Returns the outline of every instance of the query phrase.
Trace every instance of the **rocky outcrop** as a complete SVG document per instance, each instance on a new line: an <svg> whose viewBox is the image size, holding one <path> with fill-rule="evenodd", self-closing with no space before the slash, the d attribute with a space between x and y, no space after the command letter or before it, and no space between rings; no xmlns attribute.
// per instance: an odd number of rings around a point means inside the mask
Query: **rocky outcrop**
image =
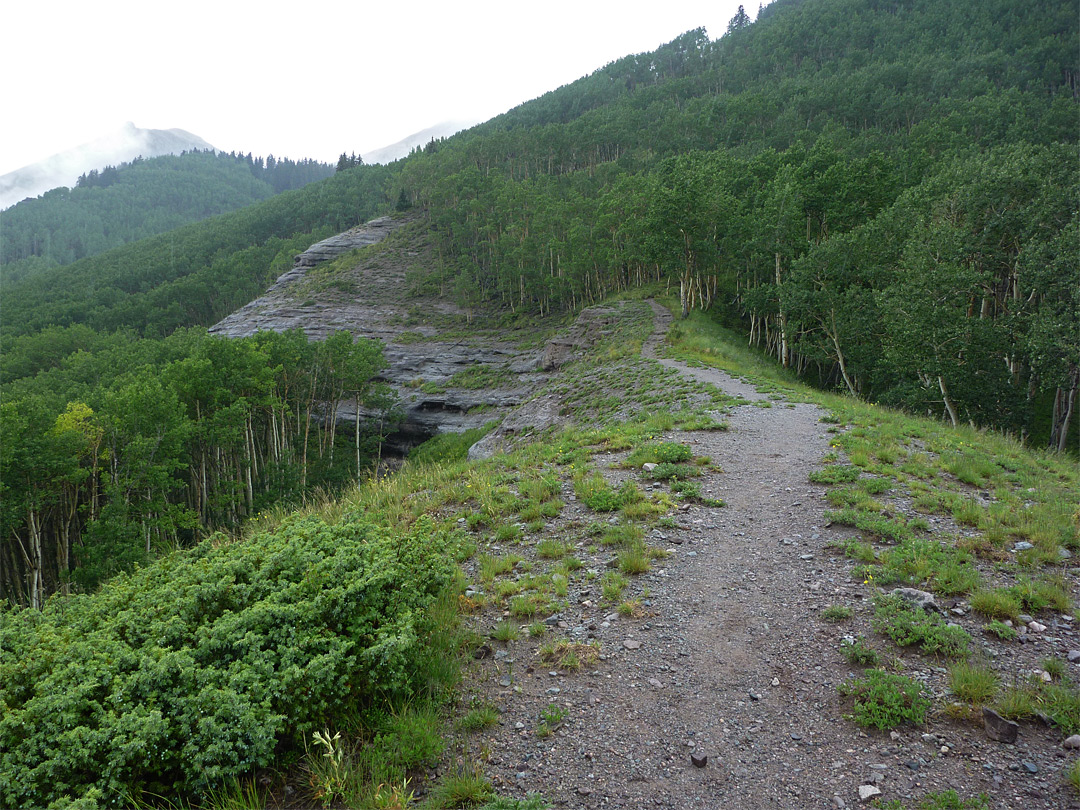
<svg viewBox="0 0 1080 810"><path fill-rule="evenodd" d="M315 244L296 257L293 267L278 278L266 293L213 326L210 333L237 338L263 331L303 330L310 340L322 340L339 330L382 341L388 366L379 377L396 392L404 420L386 440L386 450L400 453L440 432L462 432L496 420L502 423L471 450L472 458L485 457L510 447L523 433L548 428L559 421L560 403L552 396L535 397L552 372L582 356L601 338L610 332L616 312L608 307L585 309L566 332L550 340L541 348L521 345L472 327L464 312L444 298L408 296L405 269L431 261L420 232L377 254L359 254L355 266L335 268L332 282L313 287L308 277L309 270L354 250L379 243L413 219L382 217ZM480 366L492 370L490 385L478 388L455 385L455 375ZM356 419L378 419L381 415L343 403L334 416L340 423L354 424Z"/></svg>
<svg viewBox="0 0 1080 810"><path fill-rule="evenodd" d="M295 258L294 266L262 295L211 328L210 333L237 338L267 330L284 331L299 327L311 340L322 340L338 330L382 341L388 366L379 377L396 391L405 419L387 441L387 451L402 452L439 432L461 432L501 418L531 397L546 376L540 372L542 350L475 334L461 337L459 327L454 340L440 339L448 324L460 327L466 320L452 303L439 299L421 300L405 296L405 267L426 260L422 252L405 246L399 252L387 251L377 264L360 262L354 270L345 272L341 287L310 294L303 283L310 269L352 251L379 242L411 220L382 217L313 245ZM498 386L474 389L454 388L450 383L456 374L482 365L500 371ZM343 403L335 416L341 422L353 423L357 416L353 404ZM360 419L379 418L361 408Z"/></svg>

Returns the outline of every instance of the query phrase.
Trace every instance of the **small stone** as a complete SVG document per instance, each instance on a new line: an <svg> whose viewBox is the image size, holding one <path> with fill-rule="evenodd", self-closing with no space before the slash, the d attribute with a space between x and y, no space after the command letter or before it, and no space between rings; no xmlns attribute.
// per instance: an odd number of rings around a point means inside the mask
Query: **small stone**
<svg viewBox="0 0 1080 810"><path fill-rule="evenodd" d="M663 688L663 683L659 680L655 678L649 678L649 684L655 688L659 689Z"/></svg>
<svg viewBox="0 0 1080 810"><path fill-rule="evenodd" d="M771 685L775 687L779 686L780 682L778 678L774 677L771 682Z"/></svg>
<svg viewBox="0 0 1080 810"><path fill-rule="evenodd" d="M626 639L623 643L624 647L629 650L638 650L641 646L641 642L637 640L633 639Z"/></svg>
<svg viewBox="0 0 1080 810"><path fill-rule="evenodd" d="M1028 623L1028 628L1034 632L1040 633L1043 632L1048 628L1044 625L1036 621L1032 621Z"/></svg>
<svg viewBox="0 0 1080 810"><path fill-rule="evenodd" d="M877 786L867 784L869 785L863 785L858 788L859 798L860 802L866 802L873 798L873 797L881 795L881 791Z"/></svg>
<svg viewBox="0 0 1080 810"><path fill-rule="evenodd" d="M1018 618L1020 622L1026 625L1031 622L1034 621L1034 617L1027 614L1020 614Z"/></svg>
<svg viewBox="0 0 1080 810"><path fill-rule="evenodd" d="M1033 674L1037 676L1041 681L1048 683L1052 681L1052 677L1049 672L1040 669L1038 670L1034 670Z"/></svg>
<svg viewBox="0 0 1080 810"><path fill-rule="evenodd" d="M691 753L691 762L695 767L702 768L706 767L708 760L708 756L704 754L697 754Z"/></svg>
<svg viewBox="0 0 1080 810"><path fill-rule="evenodd" d="M1080 662L1080 650L1076 650L1074 649L1067 652L1067 658L1069 662L1074 663Z"/></svg>
<svg viewBox="0 0 1080 810"><path fill-rule="evenodd" d="M579 795L586 796L590 795L592 791L586 787L582 786L577 788L577 792Z"/></svg>
<svg viewBox="0 0 1080 810"><path fill-rule="evenodd" d="M748 692L749 696L752 700L757 701L761 700L761 695L751 690Z"/></svg>
<svg viewBox="0 0 1080 810"><path fill-rule="evenodd" d="M1020 725L1006 719L991 709L984 707L983 712L984 727L989 738L997 741L1011 744L1016 741Z"/></svg>
<svg viewBox="0 0 1080 810"><path fill-rule="evenodd" d="M1032 543L1025 541L1017 542L1012 549L1013 552L1017 552L1029 550L1034 548L1034 545Z"/></svg>
<svg viewBox="0 0 1080 810"><path fill-rule="evenodd" d="M840 810L845 810L847 805L843 798L838 795L833 795L833 802L834 806Z"/></svg>
<svg viewBox="0 0 1080 810"><path fill-rule="evenodd" d="M1030 774L1037 774L1039 770L1036 764L1032 762L1023 762L1022 766L1025 771Z"/></svg>
<svg viewBox="0 0 1080 810"><path fill-rule="evenodd" d="M499 681L499 685L503 687L510 687L512 684L512 678L508 676L503 676Z"/></svg>
<svg viewBox="0 0 1080 810"><path fill-rule="evenodd" d="M1063 742L1063 747L1067 749L1080 749L1080 735L1072 735Z"/></svg>
<svg viewBox="0 0 1080 810"><path fill-rule="evenodd" d="M651 472L655 470L658 464L654 463L644 463L642 466L642 470L646 472Z"/></svg>

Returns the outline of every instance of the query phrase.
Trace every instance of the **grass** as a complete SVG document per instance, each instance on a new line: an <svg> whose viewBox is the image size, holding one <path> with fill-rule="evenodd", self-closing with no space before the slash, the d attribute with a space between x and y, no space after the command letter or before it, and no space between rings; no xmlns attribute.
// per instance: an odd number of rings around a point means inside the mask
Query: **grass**
<svg viewBox="0 0 1080 810"><path fill-rule="evenodd" d="M601 584L602 594L605 599L611 602L615 602L620 599L623 591L629 583L624 575L614 572L606 572L601 579Z"/></svg>
<svg viewBox="0 0 1080 810"><path fill-rule="evenodd" d="M999 688L998 677L989 667L965 662L957 662L949 670L949 683L951 691L960 699L974 705L981 705L989 703L997 694Z"/></svg>
<svg viewBox="0 0 1080 810"><path fill-rule="evenodd" d="M490 705L483 705L475 707L465 714L459 722L460 727L466 731L475 732L496 725L499 719L499 713L496 708Z"/></svg>
<svg viewBox="0 0 1080 810"><path fill-rule="evenodd" d="M1018 638L1018 631L1013 627L995 619L987 624L984 629L988 633L993 635L1002 640L1008 641Z"/></svg>
<svg viewBox="0 0 1080 810"><path fill-rule="evenodd" d="M563 397L566 418L576 423L487 461L469 462L464 457L472 436L416 454L394 476L366 481L339 501L313 502L304 510L330 516L361 509L385 525L408 524L425 515L452 525L463 517L461 559L482 544L474 563L489 598L480 611L510 610L509 625L547 647L548 627L536 619L557 607L557 590L570 582L568 535L540 540L531 576L517 554L493 554L482 545L502 530L515 551L530 553L529 542L507 527L524 522L531 537L542 533L548 521L564 514L563 489L570 482L578 501L599 514L594 525L577 527L574 539L609 546L614 557L643 545L644 528L655 523L674 529L678 504L702 498L689 445L663 439L670 430L719 426L716 418L733 400L681 379L634 354L652 325L648 306L635 303L599 346L595 357L569 368L549 391ZM816 472L815 483L827 486L835 522L854 526L862 535L842 549L879 582L920 583L939 594L993 594L1021 612L1072 610L1069 585L1060 575L1059 550L1080 553L1080 534L1074 499L1080 480L1074 460L1024 448L1008 437L923 419L807 388L771 361L739 345L719 342L727 333L697 312L674 327L665 351L750 378L792 401L812 401L827 408L831 463ZM408 729L359 725L342 733L356 774L353 806L381 806L372 799L379 785L404 785L402 764L425 746ZM873 668L845 687L862 724L917 722L925 696L900 677ZM1031 683L1019 678L988 700L1007 716L1032 718L1044 712L1063 730L1080 728L1075 685L1055 674L1053 684ZM970 644L967 635L928 615L875 605L873 624L897 644L960 660ZM592 465L597 452L629 451L635 463L687 465L671 487L645 494L633 483L612 487ZM493 802L490 787L473 765L458 765L431 791L434 808ZM640 609L640 599L626 599L631 574L594 568L573 576L587 583L599 578L603 600L631 617ZM431 688L440 695L451 694L460 675L460 651L455 633L447 630L431 667L444 667ZM899 497L947 525L959 519L963 527L928 538L929 522L905 519L895 503ZM850 652L853 664L878 667L882 656L861 638ZM433 701L425 740L437 739L446 702ZM1006 637L1016 632L997 617L981 611L988 632ZM994 563L993 585L971 578L975 563ZM1021 540L1034 544L1029 552L1012 553L1012 547ZM286 518L284 510L262 519L271 523ZM569 651L580 667L587 650ZM1008 683L1008 673L998 673L998 684ZM606 522L618 512L617 526Z"/></svg>
<svg viewBox="0 0 1080 810"><path fill-rule="evenodd" d="M996 589L998 590L981 590L972 594L970 600L971 606L974 611L990 618L1000 620L1007 619L1015 621L1021 613L1021 604L1014 594L1006 590Z"/></svg>
<svg viewBox="0 0 1080 810"><path fill-rule="evenodd" d="M1014 720L1034 719L1038 715L1046 715L1065 736L1080 733L1080 688L1068 679L1058 683L1046 683L1038 679L1032 678L1027 680L1019 680L1000 694L994 704L994 709L1004 717Z"/></svg>
<svg viewBox="0 0 1080 810"><path fill-rule="evenodd" d="M483 803L495 797L491 782L484 777L480 766L460 764L455 770L443 776L430 793L429 806L440 810L453 808L472 807Z"/></svg>
<svg viewBox="0 0 1080 810"><path fill-rule="evenodd" d="M599 658L599 646L595 644L576 642L563 638L542 645L538 651L538 655L541 661L549 664L553 664L560 668L570 670L576 670L584 666L594 664Z"/></svg>
<svg viewBox="0 0 1080 810"><path fill-rule="evenodd" d="M520 636L520 629L517 624L507 621L499 621L492 630L490 635L495 640L502 642L508 642L517 640Z"/></svg>
<svg viewBox="0 0 1080 810"><path fill-rule="evenodd" d="M1064 769L1063 776L1065 782L1073 791L1080 798L1080 758L1077 758L1068 766Z"/></svg>

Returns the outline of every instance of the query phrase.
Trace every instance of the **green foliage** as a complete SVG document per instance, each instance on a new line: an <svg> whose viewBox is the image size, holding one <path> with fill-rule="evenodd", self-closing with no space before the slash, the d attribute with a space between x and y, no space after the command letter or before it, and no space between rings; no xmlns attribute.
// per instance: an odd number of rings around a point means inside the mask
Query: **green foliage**
<svg viewBox="0 0 1080 810"><path fill-rule="evenodd" d="M118 342L93 355L80 355L77 365L7 386L0 410L0 467L6 508L0 510L7 576L0 577L0 597L36 606L66 580L89 590L111 575L220 528L237 529L241 520L280 500L297 500L315 487L335 488L360 476L380 438L357 428L347 437L339 436L335 422L320 427L316 410L355 400L376 410L388 406L384 390L371 379L385 364L380 344L339 331L314 345L301 332L265 333L233 340L208 335L202 330L184 330L158 341ZM15 550L20 542L33 550L25 556Z"/></svg>
<svg viewBox="0 0 1080 810"><path fill-rule="evenodd" d="M1080 758L1077 758L1068 766L1064 769L1063 778L1077 796L1080 796Z"/></svg>
<svg viewBox="0 0 1080 810"><path fill-rule="evenodd" d="M844 641L841 645L841 652L850 664L865 667L878 667L880 663L880 655L874 648L865 643L861 637L852 641Z"/></svg>
<svg viewBox="0 0 1080 810"><path fill-rule="evenodd" d="M830 605L822 611L821 615L824 620L835 623L839 623L850 619L853 614L853 610L849 607L841 605Z"/></svg>
<svg viewBox="0 0 1080 810"><path fill-rule="evenodd" d="M501 797L495 799L483 805L477 810L549 810L551 805L538 794L532 794L524 799L516 799Z"/></svg>
<svg viewBox="0 0 1080 810"><path fill-rule="evenodd" d="M1013 640L1017 638L1018 632L1015 628L995 619L985 626L985 631L994 635L1002 640Z"/></svg>
<svg viewBox="0 0 1080 810"><path fill-rule="evenodd" d="M56 188L35 199L25 200L5 210L0 242L0 261L6 281L14 281L34 273L34 268L64 265L133 241L254 203L281 191L330 176L331 167L311 161L272 161L268 165L274 177L268 176L262 159L195 150L181 154L142 159L83 175L73 189ZM280 186L276 182L288 163L294 176Z"/></svg>
<svg viewBox="0 0 1080 810"><path fill-rule="evenodd" d="M44 805L62 795L83 795L94 786L109 795L131 795L164 784L177 791L196 791L269 764L279 744L305 737L346 708L407 695L420 685L429 607L451 581L452 546L460 540L421 520L406 533L393 533L356 517L331 526L315 518L296 518L242 543L205 544L114 580L96 595L53 600L41 611L7 611L0 662L0 696L6 708L0 727L3 756L0 797L8 805ZM64 718L64 734L56 735L56 717Z"/></svg>
<svg viewBox="0 0 1080 810"><path fill-rule="evenodd" d="M855 699L851 718L860 725L885 730L895 728L905 723L922 724L931 701L922 685L907 677L877 669L867 670L863 677L842 683L839 688L840 693Z"/></svg>
<svg viewBox="0 0 1080 810"><path fill-rule="evenodd" d="M827 466L820 470L815 470L810 473L808 477L811 482L823 484L831 484L855 481L859 479L861 472L858 468L845 465L833 464Z"/></svg>
<svg viewBox="0 0 1080 810"><path fill-rule="evenodd" d="M672 464L689 461L693 458L693 452L689 445L676 442L661 442L646 444L633 450L626 460L625 466L638 467L645 463Z"/></svg>
<svg viewBox="0 0 1080 810"><path fill-rule="evenodd" d="M520 636L520 630L517 624L509 621L501 621L495 626L491 632L491 637L496 640L506 642L517 640Z"/></svg>
<svg viewBox="0 0 1080 810"><path fill-rule="evenodd" d="M904 647L917 645L924 654L938 654L950 657L962 657L966 655L970 638L969 634L961 628L947 626L941 617L913 606L898 595L881 595L875 598L875 613L872 623L875 630L888 636L899 646Z"/></svg>

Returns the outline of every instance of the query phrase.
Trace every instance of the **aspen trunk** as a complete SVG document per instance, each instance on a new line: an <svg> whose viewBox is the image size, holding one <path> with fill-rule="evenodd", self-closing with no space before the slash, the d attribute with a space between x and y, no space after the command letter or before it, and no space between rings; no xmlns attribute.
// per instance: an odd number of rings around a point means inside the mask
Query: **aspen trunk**
<svg viewBox="0 0 1080 810"><path fill-rule="evenodd" d="M952 401L947 389L943 376L939 375L937 379L946 409L950 418L951 423L954 428L958 426L958 417L955 405Z"/></svg>

